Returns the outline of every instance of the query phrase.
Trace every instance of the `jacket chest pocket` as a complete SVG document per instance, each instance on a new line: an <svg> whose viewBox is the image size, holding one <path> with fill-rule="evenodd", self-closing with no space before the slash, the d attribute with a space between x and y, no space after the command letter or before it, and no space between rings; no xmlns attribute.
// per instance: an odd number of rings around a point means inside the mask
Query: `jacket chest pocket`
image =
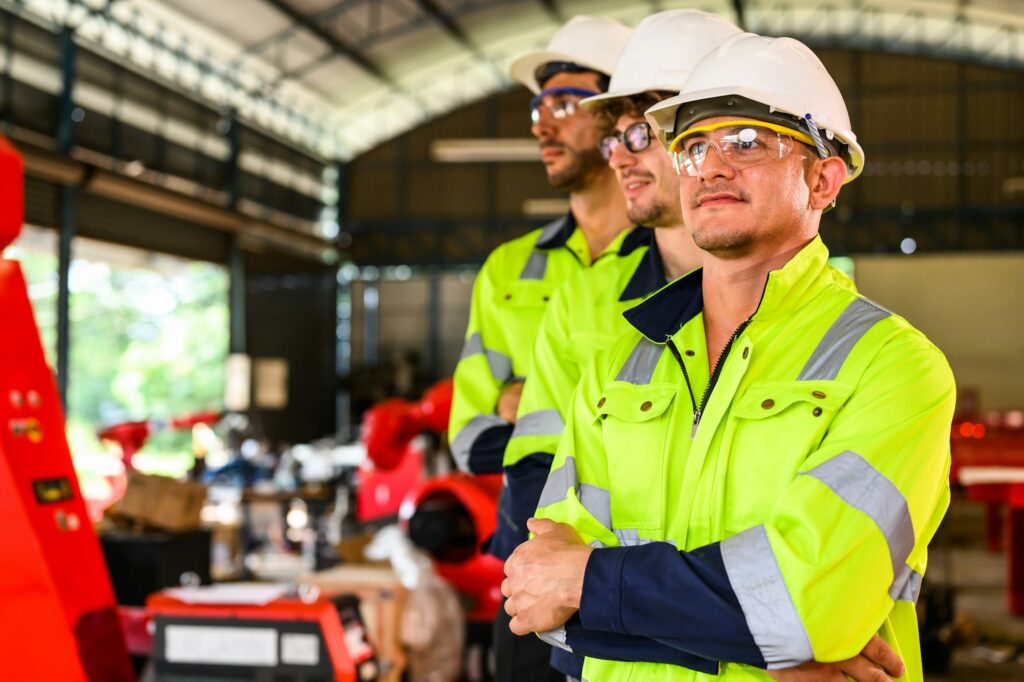
<svg viewBox="0 0 1024 682"><path fill-rule="evenodd" d="M834 381L783 381L752 384L738 400L731 412L733 433L728 449L729 454L725 474L725 512L728 530L736 531L764 522L784 488L793 481L808 454L816 450L827 433L834 418L845 404L853 389L852 385Z"/></svg>
<svg viewBox="0 0 1024 682"><path fill-rule="evenodd" d="M615 492L611 495L611 520L616 531L661 529L664 525L664 489L666 460L665 456L671 413L670 408L678 388L672 385L635 385L616 382L607 387L596 406L596 419L601 422L606 453L609 481Z"/></svg>
<svg viewBox="0 0 1024 682"><path fill-rule="evenodd" d="M493 302L496 307L514 311L519 310L530 310L543 309L549 301L554 289L553 284L542 280L520 280L510 281L506 286L500 287L495 292Z"/></svg>

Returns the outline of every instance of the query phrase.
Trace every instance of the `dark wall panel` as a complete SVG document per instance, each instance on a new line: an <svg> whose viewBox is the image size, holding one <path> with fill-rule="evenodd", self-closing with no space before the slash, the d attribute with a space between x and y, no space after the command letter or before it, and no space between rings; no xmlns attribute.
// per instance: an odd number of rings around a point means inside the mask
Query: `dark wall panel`
<svg viewBox="0 0 1024 682"><path fill-rule="evenodd" d="M272 440L293 443L305 442L333 434L335 427L335 340L336 276L333 270L311 271L299 268L282 273L282 262L263 262L260 256L249 254L246 262L250 273L246 283L247 350L254 361L260 358L282 358L288 362L288 404L283 409L253 409L254 426Z"/></svg>

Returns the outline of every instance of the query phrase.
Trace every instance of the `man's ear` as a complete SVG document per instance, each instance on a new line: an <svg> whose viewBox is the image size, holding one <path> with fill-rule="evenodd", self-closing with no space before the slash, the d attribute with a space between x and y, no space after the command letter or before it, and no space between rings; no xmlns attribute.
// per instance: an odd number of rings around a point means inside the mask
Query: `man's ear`
<svg viewBox="0 0 1024 682"><path fill-rule="evenodd" d="M824 159L816 159L808 169L807 178L809 185L809 202L811 209L824 210L834 202L847 176L847 170L845 162L840 157L831 157Z"/></svg>

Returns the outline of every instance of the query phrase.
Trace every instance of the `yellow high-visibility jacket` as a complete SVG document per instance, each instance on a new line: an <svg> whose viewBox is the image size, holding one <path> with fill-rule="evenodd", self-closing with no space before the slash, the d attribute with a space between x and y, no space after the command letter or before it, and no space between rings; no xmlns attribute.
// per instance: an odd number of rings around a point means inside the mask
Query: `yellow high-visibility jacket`
<svg viewBox="0 0 1024 682"><path fill-rule="evenodd" d="M780 270L770 272L758 310L736 332L720 358L708 358L703 323L700 269L674 282L625 313L632 329L594 360L576 390L564 435L540 500L538 515L571 524L595 549L587 565L580 611L565 627L542 637L561 646L619 634L624 642L647 638L684 652L680 665L587 658L583 678L603 682L634 680L765 680L764 668L785 668L810 660L839 661L856 655L877 631L903 658L911 681L922 681L915 603L926 564L927 546L948 506L949 432L955 398L954 378L942 353L906 321L858 295L831 275L824 246L817 237Z"/></svg>

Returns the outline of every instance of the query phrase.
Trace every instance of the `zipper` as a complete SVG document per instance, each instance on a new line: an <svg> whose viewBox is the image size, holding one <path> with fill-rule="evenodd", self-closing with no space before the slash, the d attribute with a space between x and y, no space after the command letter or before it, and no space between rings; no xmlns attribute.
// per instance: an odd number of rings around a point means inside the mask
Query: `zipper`
<svg viewBox="0 0 1024 682"><path fill-rule="evenodd" d="M668 338L666 342L682 371L690 396L694 415L690 438L694 441L700 421L709 401L711 393L718 381L722 366L729 353L734 342L750 323L753 315L750 316L735 329L719 356L714 366L699 406L696 401L685 364L680 353L672 340Z"/></svg>

